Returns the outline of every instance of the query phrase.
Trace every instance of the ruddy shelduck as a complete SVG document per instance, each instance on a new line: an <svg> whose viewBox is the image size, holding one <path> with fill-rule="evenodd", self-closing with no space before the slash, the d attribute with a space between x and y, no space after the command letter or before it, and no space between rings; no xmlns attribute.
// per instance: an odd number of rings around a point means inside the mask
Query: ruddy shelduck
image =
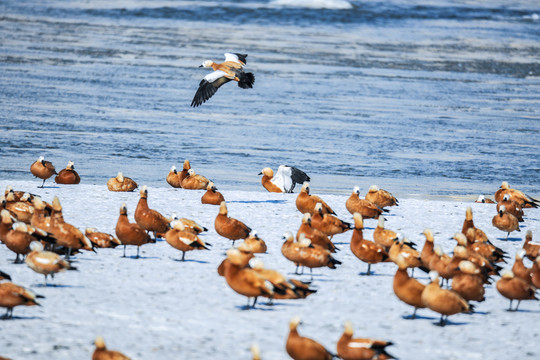
<svg viewBox="0 0 540 360"><path fill-rule="evenodd" d="M475 203L487 203L492 204L496 202L489 198L487 198L483 195L479 195L477 199L476 201L475 199Z"/></svg>
<svg viewBox="0 0 540 360"><path fill-rule="evenodd" d="M306 238L310 239L312 244L320 246L328 250L333 253L337 252L336 251L336 247L328 237L327 235L323 233L319 230L311 226L311 216L309 213L305 213L302 219L301 225L296 234L296 239L299 240L300 234L304 234Z"/></svg>
<svg viewBox="0 0 540 360"><path fill-rule="evenodd" d="M72 249L79 250L81 249L94 252L92 244L88 238L76 227L64 221L62 214L62 207L60 204L58 197L55 196L53 200L53 210L51 214L51 221L49 231L56 240L56 245L63 246L68 249L66 254L66 258L69 259Z"/></svg>
<svg viewBox="0 0 540 360"><path fill-rule="evenodd" d="M335 215L335 213L329 205L325 202L319 196L310 194L310 189L309 182L304 182L300 191L296 199L296 206L299 211L304 214L306 213L313 214L315 211L315 207L317 203L321 203L322 207L322 212Z"/></svg>
<svg viewBox="0 0 540 360"><path fill-rule="evenodd" d="M25 223L30 224L34 211L34 206L28 201L30 198L30 194L26 193L17 201L13 192L9 192L5 199L5 203L4 208L10 212L17 220Z"/></svg>
<svg viewBox="0 0 540 360"><path fill-rule="evenodd" d="M524 208L539 207L540 201L533 198L527 195L521 191L516 189L510 188L508 181L503 181L499 189L495 193L494 197L496 202L500 202L503 198L505 194L509 194L511 199L516 201Z"/></svg>
<svg viewBox="0 0 540 360"><path fill-rule="evenodd" d="M81 179L80 178L79 174L75 171L74 167L74 163L73 161L69 161L66 167L59 172L55 178L55 182L58 184L79 184Z"/></svg>
<svg viewBox="0 0 540 360"><path fill-rule="evenodd" d="M414 273L414 268L419 268L425 272L429 272L428 268L424 267L421 260L420 253L414 248L415 244L411 242L405 237L399 233L394 242L388 251L388 256L392 262L396 263L398 255L401 254L408 268L412 268Z"/></svg>
<svg viewBox="0 0 540 360"><path fill-rule="evenodd" d="M10 212L4 209L0 211L0 241L3 242L6 240L7 235L12 229L13 223L14 223L13 219L10 214Z"/></svg>
<svg viewBox="0 0 540 360"><path fill-rule="evenodd" d="M286 343L286 350L290 357L295 360L330 360L335 357L335 356L322 345L313 339L305 337L299 335L297 328L301 322L300 317L296 316L290 320L289 327L290 331Z"/></svg>
<svg viewBox="0 0 540 360"><path fill-rule="evenodd" d="M44 160L44 156L40 156L37 161L32 164L30 168L31 173L36 177L44 180L40 188L43 188L45 181L54 175L57 174L55 168L51 162Z"/></svg>
<svg viewBox="0 0 540 360"><path fill-rule="evenodd" d="M342 263L332 256L331 252L319 246L311 244L311 240L306 238L301 233L299 242L300 246L298 252L298 264L304 267L308 267L310 270L311 279L313 279L313 268L326 267L331 269L335 269L336 265L340 265Z"/></svg>
<svg viewBox="0 0 540 360"><path fill-rule="evenodd" d="M391 342L367 338L353 338L353 328L351 323L347 321L344 326L344 331L337 343L337 355L344 360L366 360L377 359L381 360L386 359L395 359L394 357L386 352L386 348L394 343Z"/></svg>
<svg viewBox="0 0 540 360"><path fill-rule="evenodd" d="M196 172L192 169L188 169L187 175L182 181L182 188L190 190L203 190L207 188L208 184L210 181L205 177L201 175L194 173Z"/></svg>
<svg viewBox="0 0 540 360"><path fill-rule="evenodd" d="M131 359L118 351L110 350L107 349L103 337L97 336L94 342L95 346L95 349L92 356L92 360L129 360Z"/></svg>
<svg viewBox="0 0 540 360"><path fill-rule="evenodd" d="M381 214L378 219L377 225L373 233L373 238L374 242L383 246L388 250L392 245L397 237L397 233L394 231L389 229L385 229L385 219Z"/></svg>
<svg viewBox="0 0 540 360"><path fill-rule="evenodd" d="M484 242L480 241L475 241L476 236L475 233L478 230L474 228L468 228L466 236L466 248L478 254L483 256L490 261L495 262L506 262L507 253L500 248L492 244L489 240Z"/></svg>
<svg viewBox="0 0 540 360"><path fill-rule="evenodd" d="M266 280L270 282L274 287L272 296L264 295L265 297L269 297L271 302L274 299L301 299L305 298L311 294L316 292L316 290L309 288L309 282L303 282L293 279L288 279L281 273L275 270L265 268L263 263L260 259L254 258L250 260L249 264L252 268L255 271Z"/></svg>
<svg viewBox="0 0 540 360"><path fill-rule="evenodd" d="M227 207L225 202L220 203L220 209L218 215L216 216L214 224L216 232L223 237L224 237L233 241L233 245L236 240L243 239L247 238L252 230L252 229L242 222L234 218L229 217Z"/></svg>
<svg viewBox="0 0 540 360"><path fill-rule="evenodd" d="M349 212L353 214L357 212L361 214L364 219L372 219L377 218L385 211L376 205L365 199L361 199L359 196L360 192L360 188L357 186L355 186L351 195L346 201L346 207Z"/></svg>
<svg viewBox="0 0 540 360"><path fill-rule="evenodd" d="M431 258L434 254L434 236L432 230L428 228L426 228L423 232L423 233L425 237L425 242L422 250L420 254L422 263L424 267L429 268Z"/></svg>
<svg viewBox="0 0 540 360"><path fill-rule="evenodd" d="M191 106L194 107L198 107L212 97L222 85L232 80L236 81L241 89L247 89L252 88L255 80L254 74L250 72L244 72L243 68L246 64L247 54L231 53L225 53L225 62L221 63L216 63L210 60L206 60L198 67L212 68L214 71L203 78L199 84L199 87L192 101Z"/></svg>
<svg viewBox="0 0 540 360"><path fill-rule="evenodd" d="M91 242L95 246L101 248L114 248L117 246L122 245L121 241L114 236L110 234L104 232L100 232L93 228L85 228L85 235Z"/></svg>
<svg viewBox="0 0 540 360"><path fill-rule="evenodd" d="M109 179L107 182L107 187L109 191L118 192L131 192L135 190L139 185L132 179L128 177L124 176L122 172L118 172L117 176Z"/></svg>
<svg viewBox="0 0 540 360"><path fill-rule="evenodd" d="M368 190L364 198L380 208L392 206L398 206L398 200L389 192L383 189L381 189L376 185L372 185Z"/></svg>
<svg viewBox="0 0 540 360"><path fill-rule="evenodd" d="M499 210L497 215L492 218L492 225L498 229L502 231L507 233L506 239L507 241L511 232L516 231L520 231L518 219L513 215L507 212L505 206L501 206Z"/></svg>
<svg viewBox="0 0 540 360"><path fill-rule="evenodd" d="M485 300L484 293L485 295L484 283L480 269L470 261L462 260L458 266L459 272L452 278L451 289L463 297L466 301L476 301L481 302Z"/></svg>
<svg viewBox="0 0 540 360"><path fill-rule="evenodd" d="M207 186L207 191L203 194L201 198L201 204L219 205L222 203L221 202L225 201L224 197L221 192L217 191L218 190L214 183L210 181Z"/></svg>
<svg viewBox="0 0 540 360"><path fill-rule="evenodd" d="M16 222L12 224L12 229L7 233L6 237L3 241L7 248L12 251L16 254L16 258L14 261L16 264L24 262L24 256L30 252L30 245L32 241L36 241L39 239L33 235L35 229L28 225L22 222ZM18 259L20 255L22 255L22 259Z"/></svg>
<svg viewBox="0 0 540 360"><path fill-rule="evenodd" d="M51 217L52 209L52 205L49 204L43 201L38 195L33 198L34 211L33 215L31 219L31 225L36 228L37 228L46 232L50 232Z"/></svg>
<svg viewBox="0 0 540 360"><path fill-rule="evenodd" d="M466 235L469 228L473 228L476 230L475 235L474 241L483 242L488 241L487 235L486 235L484 231L480 229L475 227L473 217L472 208L467 206L466 211L466 217L463 224L461 232Z"/></svg>
<svg viewBox="0 0 540 360"><path fill-rule="evenodd" d="M11 282L7 281L8 282L0 282L0 307L3 307L7 309L7 312L0 318L7 319L11 319L13 316L13 308L17 306L33 306L40 305L36 299L45 297L41 295L37 295L33 292L21 286L15 284Z"/></svg>
<svg viewBox="0 0 540 360"><path fill-rule="evenodd" d="M196 235L191 232L186 231L184 225L181 221L177 220L170 224L172 228L166 232L165 237L166 242L174 248L178 250L182 251L182 256L181 261L185 261L185 254L187 251L198 250L209 250L206 243Z"/></svg>
<svg viewBox="0 0 540 360"><path fill-rule="evenodd" d="M496 283L496 288L500 294L510 300L510 303L508 311L517 311L520 303L523 300L538 300L535 295L536 289L534 286L530 285L526 282L520 278L516 277L511 270L507 269L503 271L502 276ZM512 301L517 299L518 303L515 309L512 309Z"/></svg>
<svg viewBox="0 0 540 360"><path fill-rule="evenodd" d="M414 307L414 311L410 318L415 319L417 309L426 307L422 300L422 293L425 287L426 286L410 276L407 271L408 266L402 255L398 255L396 261L398 268L394 277L393 284L393 289L396 296L402 301L409 305Z"/></svg>
<svg viewBox="0 0 540 360"><path fill-rule="evenodd" d="M350 249L355 256L362 261L368 264L366 275L370 275L371 274L370 270L371 264L388 261L388 254L384 246L363 238L363 220L360 213L354 213L353 217L355 224L350 243Z"/></svg>
<svg viewBox="0 0 540 360"><path fill-rule="evenodd" d="M52 279L56 273L65 271L66 270L77 270L69 261L64 259L59 255L53 252L43 250L43 245L39 242L35 241L30 244L31 251L26 258L25 261L28 267L34 271L45 276L45 286L47 283L47 276L50 275Z"/></svg>
<svg viewBox="0 0 540 360"><path fill-rule="evenodd" d="M148 188L145 184L140 191L140 198L134 213L134 218L137 224L142 228L148 232L152 232L155 238L157 233L164 233L170 228L168 219L163 215L157 211L149 208L147 199L148 197Z"/></svg>
<svg viewBox="0 0 540 360"><path fill-rule="evenodd" d="M125 251L127 245L132 245L137 246L137 259L139 256L139 247L152 241L150 237L144 229L140 227L137 223L130 223L128 219L127 210L125 202L120 208L120 214L117 222L115 231L117 238L121 241L124 246L124 250L123 257L125 257Z"/></svg>
<svg viewBox="0 0 540 360"><path fill-rule="evenodd" d="M533 235L531 230L527 230L524 243L522 248L526 251L526 255L529 260L534 261L540 254L540 243L536 242L533 241Z"/></svg>
<svg viewBox="0 0 540 360"><path fill-rule="evenodd" d="M322 206L321 202L316 204L315 211L311 218L311 225L315 228L319 230L328 236L332 239L334 235L343 233L354 228L353 224L346 222L331 214L327 214L323 213Z"/></svg>
<svg viewBox="0 0 540 360"><path fill-rule="evenodd" d="M523 218L524 214L523 210L521 206L517 201L513 200L510 199L510 195L509 194L505 194L500 202L498 202L496 208L498 213L498 210L499 212L501 206L505 206L507 212L513 215L517 218L519 222L524 222Z"/></svg>
<svg viewBox="0 0 540 360"><path fill-rule="evenodd" d="M227 258L221 264L218 269L218 273L222 274L225 278L227 283L233 290L239 294L247 297L248 303L246 308L254 308L256 304L258 297L262 296L271 297L274 295L274 286L268 281L249 266L248 262L254 255L250 253L245 253L235 248L232 248L227 251ZM253 302L250 306L250 298L254 298Z"/></svg>
<svg viewBox="0 0 540 360"><path fill-rule="evenodd" d="M265 189L270 192L285 193L292 193L297 183L298 184L303 184L310 181L310 177L304 172L296 167L284 165L280 165L275 174L271 168L267 167L263 168L259 174L259 175L263 175L261 181L262 184Z"/></svg>
<svg viewBox="0 0 540 360"><path fill-rule="evenodd" d="M532 269L526 267L524 263L523 262L523 258L525 254L525 250L523 249L519 249L516 253L515 257L515 261L513 265L511 270L516 277L520 278L526 282L528 284L532 284L532 279L531 277L532 273Z"/></svg>
<svg viewBox="0 0 540 360"><path fill-rule="evenodd" d="M439 277L437 271L431 271L430 273L431 283L426 286L422 294L422 302L431 310L441 314L441 318L439 323L442 327L446 324L448 316L460 313L468 313L472 311L471 305L457 293L451 290L442 289L439 284Z"/></svg>
<svg viewBox="0 0 540 360"><path fill-rule="evenodd" d="M177 170L176 166L173 165L170 170L166 178L166 182L170 185L175 188L181 188L182 186L182 180L180 176L180 174Z"/></svg>
<svg viewBox="0 0 540 360"><path fill-rule="evenodd" d="M264 240L260 238L255 230L252 230L249 235L239 246L243 251L254 253L266 253L267 249L267 246Z"/></svg>

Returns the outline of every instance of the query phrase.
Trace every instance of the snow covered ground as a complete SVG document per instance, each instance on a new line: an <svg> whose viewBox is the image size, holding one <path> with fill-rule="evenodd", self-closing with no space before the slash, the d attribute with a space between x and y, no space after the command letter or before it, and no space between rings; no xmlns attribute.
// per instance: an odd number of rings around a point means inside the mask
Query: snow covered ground
<svg viewBox="0 0 540 360"><path fill-rule="evenodd" d="M344 263L336 269L315 269L313 285L319 291L305 299L276 301L271 307L262 298L255 309L245 310L246 298L234 292L216 271L232 242L216 234L213 223L219 207L199 203L202 192L164 187L149 187L148 205L168 216L174 212L182 217L192 218L209 229L202 237L213 245L211 251L193 251L186 254L187 262L178 262L182 254L163 241L141 247L141 258L121 258L122 248L97 250L97 254L87 252L76 256L77 271L59 273L52 283L57 286L43 286L43 277L25 266L13 264L14 255L4 245L0 245L0 269L10 274L15 282L45 296L40 307L16 307L13 320L1 321L0 355L16 359L90 359L93 349L93 340L98 334L103 336L109 348L118 350L135 359L250 359L249 346L254 343L259 345L263 359L288 359L285 348L289 320L297 314L303 319L300 334L314 338L334 352L345 321L351 320L357 337L371 337L394 341L388 351L400 359L539 359L540 353L538 347L540 311L539 302L522 302L518 312L506 312L509 302L498 293L493 285L486 288L486 301L477 305L475 315L453 315L446 327L435 326L440 316L427 309L420 309L416 320L406 319L413 309L399 300L393 293L392 282L396 267L391 263L373 265L374 276L362 276L367 267L350 252L350 232L336 236L334 240L341 250L335 257ZM512 259L522 245L526 230L531 229L537 240L540 229L540 209L527 209L521 233L512 233L508 242L502 241L505 235L490 224L496 212L494 204L477 204L472 201L448 201L400 198L400 207L391 208L385 227L401 232L421 248L424 242L422 232L426 227L433 229L436 244L440 244L448 254L456 244L450 237L461 229L467 205L472 207L476 226L484 230L493 242L508 252ZM295 207L296 194L270 194L261 189L257 192L229 191L221 189L228 203L229 215L243 221L256 230L268 245L268 253L259 255L267 268L275 269L292 277L308 280L310 275L294 276L294 265L281 255L282 235L285 231L297 231L302 217ZM47 181L46 189L38 189L39 181L11 181L0 180L1 191L8 185L40 195L48 202L57 194L62 202L65 220L81 229L92 227L113 234L121 204L126 201L130 222L139 198L139 193L112 193L103 185L60 186ZM342 219L352 221L352 217L345 209L346 195L322 195ZM377 221L366 220L365 237L370 238ZM418 270L414 273L423 282L428 283L427 275ZM128 247L128 257L136 254L136 247Z"/></svg>

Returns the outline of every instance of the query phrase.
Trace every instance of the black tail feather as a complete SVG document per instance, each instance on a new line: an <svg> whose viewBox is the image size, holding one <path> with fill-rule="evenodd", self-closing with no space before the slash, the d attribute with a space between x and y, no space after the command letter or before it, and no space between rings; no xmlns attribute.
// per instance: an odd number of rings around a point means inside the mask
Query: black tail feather
<svg viewBox="0 0 540 360"><path fill-rule="evenodd" d="M252 88L255 80L255 77L253 73L242 73L242 74L239 80L238 85L241 88L245 89Z"/></svg>

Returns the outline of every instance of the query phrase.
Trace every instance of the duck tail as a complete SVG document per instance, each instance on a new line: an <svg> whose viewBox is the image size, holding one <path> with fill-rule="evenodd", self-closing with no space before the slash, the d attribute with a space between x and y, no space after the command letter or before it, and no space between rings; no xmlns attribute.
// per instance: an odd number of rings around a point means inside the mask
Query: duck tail
<svg viewBox="0 0 540 360"><path fill-rule="evenodd" d="M250 73L242 73L239 79L238 86L241 88L245 89L252 88L255 80L255 77L253 73L249 72Z"/></svg>

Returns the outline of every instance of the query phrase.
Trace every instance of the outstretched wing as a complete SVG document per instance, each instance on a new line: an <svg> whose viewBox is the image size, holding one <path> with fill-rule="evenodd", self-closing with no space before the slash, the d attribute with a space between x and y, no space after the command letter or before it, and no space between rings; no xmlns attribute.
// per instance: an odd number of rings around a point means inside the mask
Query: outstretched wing
<svg viewBox="0 0 540 360"><path fill-rule="evenodd" d="M199 87L192 101L191 106L195 107L199 106L206 101L215 94L220 87L231 80L226 75L228 74L221 70L217 70L209 74L202 79L199 85Z"/></svg>
<svg viewBox="0 0 540 360"><path fill-rule="evenodd" d="M276 177L282 177L283 185L285 192L292 193L294 188L296 184L302 184L307 181L310 182L310 177L306 173L299 169L291 166L280 165L276 173Z"/></svg>
<svg viewBox="0 0 540 360"><path fill-rule="evenodd" d="M247 62L246 57L248 56L247 54L231 53L225 53L225 62L230 61L234 62L239 63L243 66L245 66Z"/></svg>

